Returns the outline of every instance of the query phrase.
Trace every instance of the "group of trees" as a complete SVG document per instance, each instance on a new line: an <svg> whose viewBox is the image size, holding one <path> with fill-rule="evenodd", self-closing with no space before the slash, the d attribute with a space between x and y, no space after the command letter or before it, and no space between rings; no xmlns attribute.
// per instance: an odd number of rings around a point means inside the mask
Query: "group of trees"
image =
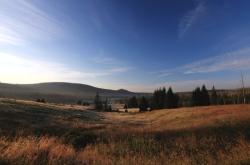
<svg viewBox="0 0 250 165"><path fill-rule="evenodd" d="M166 89L164 87L155 90L152 97L147 97L149 98L143 97L142 97L138 99L135 96L129 99L127 104L128 106L128 108L139 108L141 112L142 111L146 111L149 109L159 109L170 108L174 108L178 107L179 98L178 95L174 94L172 88L170 87L166 93Z"/></svg>
<svg viewBox="0 0 250 165"><path fill-rule="evenodd" d="M194 106L206 106L210 104L210 98L207 90L204 84L202 87L203 88L198 87L192 92L191 105Z"/></svg>
<svg viewBox="0 0 250 165"><path fill-rule="evenodd" d="M107 99L103 102L99 94L99 93L98 91L95 97L94 103L95 107L96 110L103 111L112 111L112 108L107 98L105 98Z"/></svg>
<svg viewBox="0 0 250 165"><path fill-rule="evenodd" d="M130 108L138 108L138 101L136 97L134 96L132 97L128 100L127 107Z"/></svg>
<svg viewBox="0 0 250 165"><path fill-rule="evenodd" d="M209 92L204 84L202 87L197 87L191 94L189 93L179 93L178 95L174 93L171 87L169 87L167 91L165 87L156 89L151 97L145 97L145 96L138 98L134 96L127 100L125 104L126 109L129 108L139 108L141 112L142 111L145 111L157 109L167 109L176 108L182 106L204 106L222 104L235 104L242 103L242 99L238 94L234 94L224 93L221 90L219 94L218 95L214 85L213 87ZM111 106L108 101L107 98L105 102L101 101L101 99L99 95L99 93L97 93L94 103L95 103L95 109L100 110L112 111L111 110ZM245 96L248 98L248 95ZM249 97L250 99L250 94Z"/></svg>
<svg viewBox="0 0 250 165"><path fill-rule="evenodd" d="M218 98L217 93L214 86L213 87L211 91L211 95L209 95L208 89L207 91L205 84L204 86L203 84L202 88L198 87L192 92L191 102L191 106L207 106L211 104L213 105L217 105L218 103Z"/></svg>
<svg viewBox="0 0 250 165"><path fill-rule="evenodd" d="M87 102L81 101L83 100L78 100L77 103L77 105L89 106L90 104Z"/></svg>
<svg viewBox="0 0 250 165"><path fill-rule="evenodd" d="M150 106L149 108L149 103L147 98L146 97L142 97L140 101L139 108L139 110L140 112L149 110Z"/></svg>
<svg viewBox="0 0 250 165"><path fill-rule="evenodd" d="M166 91L165 87L157 89L156 89L153 94L152 101L152 105L151 103L152 109L159 109L170 108L174 108L178 107L179 98L178 95L174 94L172 89L170 86L167 92Z"/></svg>
<svg viewBox="0 0 250 165"><path fill-rule="evenodd" d="M46 102L44 98L40 98L42 99L39 98L35 100L37 101L35 102L44 103Z"/></svg>
<svg viewBox="0 0 250 165"><path fill-rule="evenodd" d="M147 98L145 97L144 96L138 99L134 96L130 98L127 102L127 105L126 103L127 108L139 108L141 112L142 111L147 111L149 107L149 102Z"/></svg>
<svg viewBox="0 0 250 165"><path fill-rule="evenodd" d="M166 88L163 87L155 90L152 97L147 97L149 98L143 97L139 99L138 100L135 96L129 99L127 103L129 109L130 108L139 108L141 112L142 111L146 111L149 107L151 110L158 109L167 109L176 108L182 105L181 103L182 101L178 95L174 93L171 87L166 91ZM210 95L204 84L201 88L197 87L192 93L191 97L188 98L189 106L200 106L215 105L219 104L219 98L216 91L214 87L212 89L210 93Z"/></svg>

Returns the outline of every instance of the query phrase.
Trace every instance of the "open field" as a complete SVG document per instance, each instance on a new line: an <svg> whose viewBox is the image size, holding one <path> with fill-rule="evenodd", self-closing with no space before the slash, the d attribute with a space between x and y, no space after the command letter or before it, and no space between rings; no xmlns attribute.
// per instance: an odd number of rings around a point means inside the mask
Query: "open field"
<svg viewBox="0 0 250 165"><path fill-rule="evenodd" d="M134 110L130 113L116 112L97 112L88 110L89 107L70 105L44 104L30 101L15 100L9 99L0 99L0 164L139 164L246 164L250 163L250 105L233 105L185 108L181 108L169 110L158 110L150 112L139 113Z"/></svg>

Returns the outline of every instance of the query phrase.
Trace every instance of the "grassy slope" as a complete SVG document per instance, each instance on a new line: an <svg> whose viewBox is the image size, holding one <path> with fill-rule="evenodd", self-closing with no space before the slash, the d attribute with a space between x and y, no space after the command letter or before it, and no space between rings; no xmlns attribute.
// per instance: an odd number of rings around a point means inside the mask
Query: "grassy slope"
<svg viewBox="0 0 250 165"><path fill-rule="evenodd" d="M104 113L88 111L87 107L47 104L42 104L29 101L18 101L6 99L0 99L0 164L85 164L139 164L164 164L168 163L173 164L230 164L247 163L250 156L250 105L236 105L184 108L169 110L161 110L143 113Z"/></svg>
<svg viewBox="0 0 250 165"><path fill-rule="evenodd" d="M92 101L97 92L99 92L101 96L106 97L113 97L118 98L131 97L135 95L143 95L141 94L137 94L129 91L123 90L112 90L99 88L83 84L70 83L56 82L50 82L50 83L28 84L12 84L0 83L0 97L12 98L23 99L35 100L38 98L45 98L48 102L65 103L76 103L79 99L83 99L87 101Z"/></svg>

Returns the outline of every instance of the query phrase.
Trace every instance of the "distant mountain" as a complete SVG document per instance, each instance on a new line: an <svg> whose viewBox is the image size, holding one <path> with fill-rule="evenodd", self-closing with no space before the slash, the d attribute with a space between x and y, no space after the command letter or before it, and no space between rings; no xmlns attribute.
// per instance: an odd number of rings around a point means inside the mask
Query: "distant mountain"
<svg viewBox="0 0 250 165"><path fill-rule="evenodd" d="M25 99L34 100L38 98L44 98L48 101L51 102L55 102L74 103L78 100L81 99L87 101L92 101L97 92L99 92L101 97L106 99L106 97L115 99L126 98L134 96L139 96L144 95L146 94L130 92L130 91L124 89L114 90L98 88L93 86L82 84L73 83L55 82L51 82L49 83L27 84L12 84L0 83L0 97L7 97L21 99Z"/></svg>

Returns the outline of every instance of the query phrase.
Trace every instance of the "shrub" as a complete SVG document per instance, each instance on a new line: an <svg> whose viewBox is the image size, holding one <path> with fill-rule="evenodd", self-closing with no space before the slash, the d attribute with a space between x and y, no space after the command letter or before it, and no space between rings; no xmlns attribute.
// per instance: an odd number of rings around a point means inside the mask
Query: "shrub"
<svg viewBox="0 0 250 165"><path fill-rule="evenodd" d="M70 131L64 134L62 138L63 138L63 140L66 144L70 144L74 146L74 148L78 149L86 147L88 144L92 144L96 142L97 140L97 135L95 133L88 131L81 132L78 130L74 130L76 131Z"/></svg>

